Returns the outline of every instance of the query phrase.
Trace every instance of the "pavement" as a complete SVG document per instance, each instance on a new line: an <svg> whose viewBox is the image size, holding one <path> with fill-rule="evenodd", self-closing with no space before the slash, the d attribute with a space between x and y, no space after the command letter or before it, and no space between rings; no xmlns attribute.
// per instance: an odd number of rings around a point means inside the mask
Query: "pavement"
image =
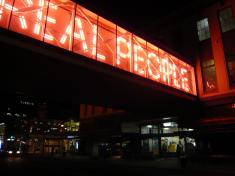
<svg viewBox="0 0 235 176"><path fill-rule="evenodd" d="M235 161L230 162L226 160L223 158L217 159L219 158L210 158L194 161L187 161L187 165L182 167L182 164L179 158L175 157L165 157L153 159L123 159L119 157L115 157L103 159L93 159L87 156L74 156L60 157L59 155L58 159L67 160L77 160L85 162L90 162L90 161L113 165L120 166L125 166L139 168L160 169L176 170L179 172L198 173L200 176L200 173L206 173L209 175L231 175L235 176Z"/></svg>
<svg viewBox="0 0 235 176"><path fill-rule="evenodd" d="M187 163L186 167L182 168L180 162L179 158L167 157L163 158L149 159L123 159L119 157L105 158L91 158L87 156L80 156L68 155L64 157L60 155L52 156L31 156L14 158L14 157L0 158L0 165L1 175L5 175L1 173L5 173L6 176L15 175L22 175L26 176L39 175L37 176L46 175L77 175L81 176L96 175L129 175L133 175L137 176L150 175L178 176L189 176L187 175L196 176L235 176L235 166L234 162L211 162L212 160L191 161Z"/></svg>

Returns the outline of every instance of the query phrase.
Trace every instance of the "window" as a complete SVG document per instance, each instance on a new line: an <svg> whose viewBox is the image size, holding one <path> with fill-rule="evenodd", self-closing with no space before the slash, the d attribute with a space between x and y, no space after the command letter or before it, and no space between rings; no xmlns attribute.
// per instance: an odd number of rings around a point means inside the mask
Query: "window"
<svg viewBox="0 0 235 176"><path fill-rule="evenodd" d="M146 41L134 35L133 36L133 56L134 60L133 61L133 72L137 74L142 76L146 76L146 67L147 55L147 51L146 49L147 45Z"/></svg>
<svg viewBox="0 0 235 176"><path fill-rule="evenodd" d="M178 124L175 122L164 122L162 125L162 133L164 134L178 132Z"/></svg>
<svg viewBox="0 0 235 176"><path fill-rule="evenodd" d="M227 63L227 65L229 76L230 83L233 85L235 85L235 55L233 54L225 54Z"/></svg>
<svg viewBox="0 0 235 176"><path fill-rule="evenodd" d="M26 35L39 40L43 40L45 25L46 21L47 21L45 17L47 13L48 5L45 0L31 0L29 1L15 1L12 13L10 25L10 30ZM52 6L55 7L55 6L56 5ZM51 8L51 3L50 6Z"/></svg>
<svg viewBox="0 0 235 176"><path fill-rule="evenodd" d="M116 25L101 17L99 17L98 26L98 34L97 41L98 39L97 48L97 60L111 65L114 65L114 63L116 59Z"/></svg>
<svg viewBox="0 0 235 176"><path fill-rule="evenodd" d="M231 7L224 9L219 12L219 17L221 28L222 33L223 45L227 67L230 84L232 86L234 86L235 84L235 49L234 45L235 35L235 30L232 29L235 29L235 22L232 11Z"/></svg>
<svg viewBox="0 0 235 176"><path fill-rule="evenodd" d="M203 85L204 92L213 91L217 89L216 72L215 64L212 51L211 42L208 40L207 40L200 43L200 46L199 51L200 49L201 67L202 71Z"/></svg>
<svg viewBox="0 0 235 176"><path fill-rule="evenodd" d="M48 43L68 50L72 50L72 33L73 25L74 21L73 16L75 9L75 5L74 3L69 1L65 3L61 3L60 1L56 0L50 0L48 12L47 17L46 27L44 37L44 41Z"/></svg>
<svg viewBox="0 0 235 176"><path fill-rule="evenodd" d="M209 60L204 60L202 63L203 74L204 90L207 91L213 90L216 89L216 73L214 61L213 59Z"/></svg>
<svg viewBox="0 0 235 176"><path fill-rule="evenodd" d="M7 28L8 28L10 18L11 12L12 11L14 12L18 9L14 8L16 7L12 8L13 0L0 0L0 27Z"/></svg>
<svg viewBox="0 0 235 176"><path fill-rule="evenodd" d="M219 12L219 18L222 32L226 32L231 30L235 28L235 21L233 17L232 10L231 8L227 8Z"/></svg>
<svg viewBox="0 0 235 176"><path fill-rule="evenodd" d="M126 30L118 26L117 29L117 55L116 64L118 68L128 71L132 71L132 38L132 34Z"/></svg>
<svg viewBox="0 0 235 176"><path fill-rule="evenodd" d="M158 134L158 129L157 125L144 125L146 126L141 126L141 134Z"/></svg>
<svg viewBox="0 0 235 176"><path fill-rule="evenodd" d="M76 12L75 23L74 32L73 51L74 52L91 58L96 59L96 55L97 27L97 20L98 16L95 14L78 5L77 4Z"/></svg>
<svg viewBox="0 0 235 176"><path fill-rule="evenodd" d="M200 41L202 41L206 39L210 38L210 34L209 27L208 18L204 18L204 19L198 21L197 24L198 36Z"/></svg>

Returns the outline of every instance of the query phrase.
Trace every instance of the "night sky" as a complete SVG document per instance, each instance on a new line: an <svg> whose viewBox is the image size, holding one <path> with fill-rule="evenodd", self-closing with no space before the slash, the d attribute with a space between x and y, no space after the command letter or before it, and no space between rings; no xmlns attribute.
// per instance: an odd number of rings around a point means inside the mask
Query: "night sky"
<svg viewBox="0 0 235 176"><path fill-rule="evenodd" d="M135 31L149 35L154 35L153 33L161 28L164 28L164 22L169 23L170 21L164 19L169 18L178 15L182 15L184 18L186 13L193 13L199 8L208 5L216 0L175 0L171 1L167 0L162 1L158 0L133 1L121 0L75 0L75 1L101 16L114 22L130 29L134 29Z"/></svg>

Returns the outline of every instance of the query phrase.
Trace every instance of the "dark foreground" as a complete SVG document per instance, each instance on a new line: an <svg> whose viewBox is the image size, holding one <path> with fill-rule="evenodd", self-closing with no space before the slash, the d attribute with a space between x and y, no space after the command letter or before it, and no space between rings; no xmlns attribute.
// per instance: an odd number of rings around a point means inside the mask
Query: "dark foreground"
<svg viewBox="0 0 235 176"><path fill-rule="evenodd" d="M52 175L50 176L67 175L71 176L74 175L82 176L93 175L111 175L109 176L116 175L139 175L143 176L152 175L177 176L185 175L210 176L208 175L215 176L235 176L235 165L229 165L217 164L209 165L203 162L199 163L189 163L186 168L181 168L179 163L176 158L169 158L154 160L133 160L111 159L91 159L83 157L58 157L54 158L46 157L0 157L0 176L6 175L7 176L12 175L16 176L20 175L25 176L37 176Z"/></svg>

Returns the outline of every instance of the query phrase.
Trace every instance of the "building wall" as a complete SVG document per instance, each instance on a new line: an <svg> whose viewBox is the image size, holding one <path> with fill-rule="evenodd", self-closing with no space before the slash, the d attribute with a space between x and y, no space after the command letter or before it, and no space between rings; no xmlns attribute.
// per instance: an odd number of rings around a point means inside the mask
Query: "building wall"
<svg viewBox="0 0 235 176"><path fill-rule="evenodd" d="M218 2L204 10L200 15L201 18L207 17L209 22L210 34L210 44L212 49L212 53L214 60L216 73L217 89L217 90L206 92L203 87L202 71L201 60L204 58L200 58L200 53L198 53L198 57L196 63L197 84L198 86L198 94L200 98L202 101L206 101L212 99L216 99L227 98L235 95L235 90L234 88L230 86L229 81L228 74L225 57L224 46L222 37L223 33L221 31L219 19L218 14L219 11L230 6L231 6L233 11L233 15L234 17L235 9L235 1L230 0L226 0L222 3ZM235 36L235 31L234 34Z"/></svg>
<svg viewBox="0 0 235 176"><path fill-rule="evenodd" d="M88 118L92 118L97 116L101 116L107 114L115 112L116 112L118 111L111 108L108 108L100 106L91 105L87 104L81 104L80 107L80 119L83 120Z"/></svg>

